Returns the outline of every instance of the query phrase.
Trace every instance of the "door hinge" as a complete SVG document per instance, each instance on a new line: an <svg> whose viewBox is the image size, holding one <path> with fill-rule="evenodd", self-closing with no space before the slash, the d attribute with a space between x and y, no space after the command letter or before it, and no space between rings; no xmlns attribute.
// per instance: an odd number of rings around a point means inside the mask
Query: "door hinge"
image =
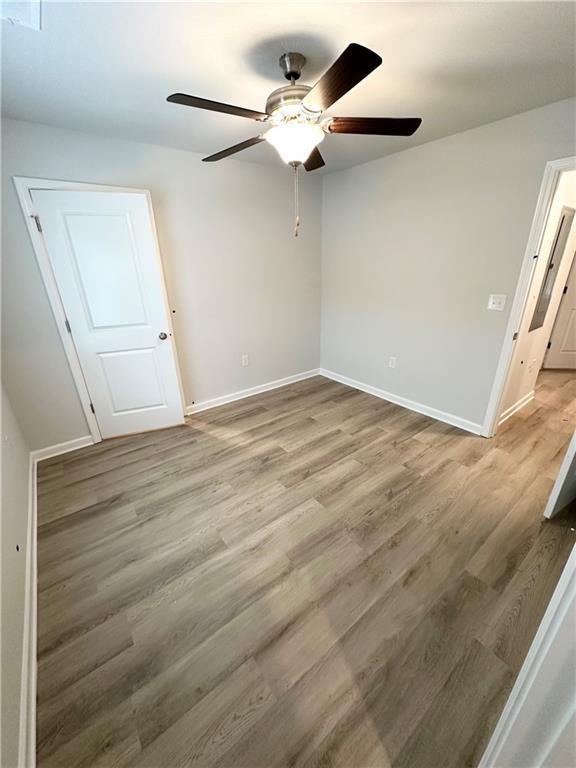
<svg viewBox="0 0 576 768"><path fill-rule="evenodd" d="M547 345L547 346L548 351L551 347L551 341L549 341Z"/></svg>
<svg viewBox="0 0 576 768"><path fill-rule="evenodd" d="M42 228L39 215L35 214L31 214L31 216L34 220L38 231L40 233L42 233Z"/></svg>
<svg viewBox="0 0 576 768"><path fill-rule="evenodd" d="M95 414L95 410L93 405L94 404L90 403L90 408L93 414Z"/></svg>
<svg viewBox="0 0 576 768"><path fill-rule="evenodd" d="M65 326L67 330L67 332L71 334L71 327L69 322L68 319L65 319Z"/></svg>
<svg viewBox="0 0 576 768"><path fill-rule="evenodd" d="M568 285L565 285L565 286L563 290L563 295L567 293L568 289Z"/></svg>
<svg viewBox="0 0 576 768"><path fill-rule="evenodd" d="M513 341L517 340L518 338L518 332L515 332L513 335Z"/></svg>

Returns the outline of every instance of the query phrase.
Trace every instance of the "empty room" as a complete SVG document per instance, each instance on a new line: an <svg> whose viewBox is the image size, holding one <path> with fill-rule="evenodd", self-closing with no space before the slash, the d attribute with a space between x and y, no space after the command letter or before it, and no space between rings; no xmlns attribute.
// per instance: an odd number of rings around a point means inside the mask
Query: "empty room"
<svg viewBox="0 0 576 768"><path fill-rule="evenodd" d="M2 212L1 766L11 768L572 768L576 761L576 4L572 2L120 2L25 0L2 3Z"/></svg>

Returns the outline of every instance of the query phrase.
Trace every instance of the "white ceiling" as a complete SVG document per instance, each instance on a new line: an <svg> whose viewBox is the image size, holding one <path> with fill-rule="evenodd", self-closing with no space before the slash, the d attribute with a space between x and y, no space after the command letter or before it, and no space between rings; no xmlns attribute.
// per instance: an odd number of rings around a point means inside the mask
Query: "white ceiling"
<svg viewBox="0 0 576 768"><path fill-rule="evenodd" d="M360 42L382 55L383 65L330 109L330 114L369 116L422 116L424 125L411 139L330 135L321 146L329 170L351 166L403 149L571 96L576 92L574 31L576 6L570 2L374 3L267 2L262 3L130 2L43 2L41 32L3 22L3 111L6 116L135 140L212 153L259 133L259 124L232 116L205 112L167 103L166 96L177 91L262 110L268 93L285 83L277 66L278 55L287 50L301 51L310 61L301 81L312 84L349 42ZM280 161L272 147L262 144L245 151L238 159L266 163Z"/></svg>

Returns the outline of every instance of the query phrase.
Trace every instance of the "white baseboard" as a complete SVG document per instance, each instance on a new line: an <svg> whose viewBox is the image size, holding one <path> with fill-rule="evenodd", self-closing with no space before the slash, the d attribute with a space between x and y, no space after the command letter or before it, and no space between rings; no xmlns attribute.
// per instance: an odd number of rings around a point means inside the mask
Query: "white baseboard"
<svg viewBox="0 0 576 768"><path fill-rule="evenodd" d="M90 435L85 436L68 441L32 451L31 455L34 461L36 462L63 454L94 444L94 438Z"/></svg>
<svg viewBox="0 0 576 768"><path fill-rule="evenodd" d="M533 390L528 393L511 406L501 413L498 423L499 426L505 422L509 418L517 412L527 404L533 399L535 395L535 391Z"/></svg>
<svg viewBox="0 0 576 768"><path fill-rule="evenodd" d="M470 421L457 416L411 400L372 386L363 383L337 373L321 368L320 375L403 407L422 414L480 436L482 425Z"/></svg>
<svg viewBox="0 0 576 768"><path fill-rule="evenodd" d="M33 768L36 764L36 700L37 678L37 597L36 593L37 575L37 558L36 554L37 530L37 461L31 452L29 462L29 480L25 586L20 702L18 757L18 768Z"/></svg>
<svg viewBox="0 0 576 768"><path fill-rule="evenodd" d="M29 455L29 478L26 556L26 567L22 648L18 757L18 768L34 768L36 764L36 702L37 680L37 495L37 466L39 461L94 444L91 434L72 440L33 451Z"/></svg>
<svg viewBox="0 0 576 768"><path fill-rule="evenodd" d="M220 406L288 385L303 380L319 375L320 369L313 369L308 371L300 373L250 388L212 399L196 403L186 406L184 414L189 415Z"/></svg>

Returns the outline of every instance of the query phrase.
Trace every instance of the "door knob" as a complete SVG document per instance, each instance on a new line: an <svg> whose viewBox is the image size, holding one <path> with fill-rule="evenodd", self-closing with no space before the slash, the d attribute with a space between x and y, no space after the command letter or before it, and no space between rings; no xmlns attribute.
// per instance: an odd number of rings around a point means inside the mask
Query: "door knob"
<svg viewBox="0 0 576 768"><path fill-rule="evenodd" d="M159 334L159 338L160 340L164 340L167 339L167 334L164 332L160 332Z"/></svg>

